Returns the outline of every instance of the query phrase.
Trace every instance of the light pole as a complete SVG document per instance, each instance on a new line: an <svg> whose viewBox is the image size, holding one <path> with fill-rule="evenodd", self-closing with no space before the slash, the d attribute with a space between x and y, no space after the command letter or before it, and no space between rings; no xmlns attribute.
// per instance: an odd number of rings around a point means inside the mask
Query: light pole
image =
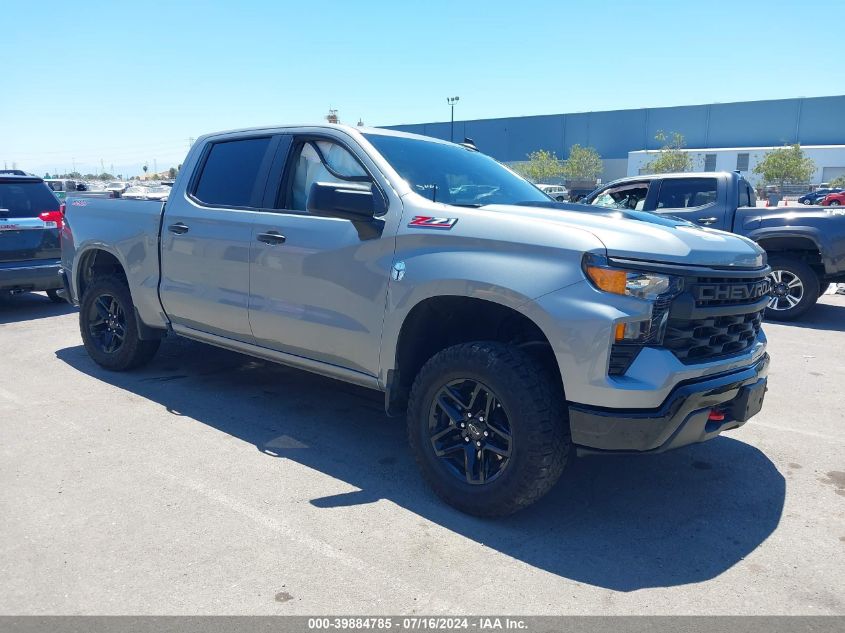
<svg viewBox="0 0 845 633"><path fill-rule="evenodd" d="M454 142L454 109L455 105L459 100L459 96L453 97L447 97L447 103L451 108L450 134L450 141Z"/></svg>

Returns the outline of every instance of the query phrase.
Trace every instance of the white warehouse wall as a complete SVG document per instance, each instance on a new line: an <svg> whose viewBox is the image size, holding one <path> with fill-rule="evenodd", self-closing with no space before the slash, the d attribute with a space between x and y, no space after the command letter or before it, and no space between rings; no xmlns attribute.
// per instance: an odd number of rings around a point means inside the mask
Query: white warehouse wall
<svg viewBox="0 0 845 633"><path fill-rule="evenodd" d="M778 147L742 147L737 148L687 149L681 151L691 154L693 161L692 171L704 171L705 155L716 154L715 171L732 171L737 169L737 156L741 153L749 153L748 170L741 172L755 187L761 179L752 170L762 160L766 153ZM845 175L845 145L831 145L829 146L802 146L805 155L813 160L817 169L810 182L815 185L841 175ZM645 172L645 165L654 159L659 150L642 150L629 152L628 157L627 176L634 176Z"/></svg>

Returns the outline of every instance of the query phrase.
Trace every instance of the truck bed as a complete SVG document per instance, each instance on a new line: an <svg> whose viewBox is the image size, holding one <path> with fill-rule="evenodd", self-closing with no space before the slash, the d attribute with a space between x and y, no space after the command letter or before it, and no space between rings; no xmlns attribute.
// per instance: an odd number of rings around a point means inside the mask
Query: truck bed
<svg viewBox="0 0 845 633"><path fill-rule="evenodd" d="M88 263L85 256L87 251L97 248L108 250L121 263L133 292L133 299L139 314L145 323L161 323L164 317L158 297L159 270L158 241L164 202L69 196L66 203L65 222L71 230L64 233L62 244L62 266L78 279L81 271Z"/></svg>

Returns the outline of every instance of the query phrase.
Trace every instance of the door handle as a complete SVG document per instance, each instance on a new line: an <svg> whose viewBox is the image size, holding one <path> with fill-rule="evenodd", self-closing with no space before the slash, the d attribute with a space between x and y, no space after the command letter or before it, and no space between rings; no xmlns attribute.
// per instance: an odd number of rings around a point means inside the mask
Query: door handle
<svg viewBox="0 0 845 633"><path fill-rule="evenodd" d="M259 233L256 238L256 239L261 242L272 245L277 245L285 243L286 237L278 232L272 230L267 232Z"/></svg>
<svg viewBox="0 0 845 633"><path fill-rule="evenodd" d="M176 223L168 226L168 230L172 233L179 235L189 232L189 227L185 224L181 222Z"/></svg>
<svg viewBox="0 0 845 633"><path fill-rule="evenodd" d="M716 223L719 219L716 217L708 217L706 218L701 218L697 219L697 222L704 225L708 225Z"/></svg>

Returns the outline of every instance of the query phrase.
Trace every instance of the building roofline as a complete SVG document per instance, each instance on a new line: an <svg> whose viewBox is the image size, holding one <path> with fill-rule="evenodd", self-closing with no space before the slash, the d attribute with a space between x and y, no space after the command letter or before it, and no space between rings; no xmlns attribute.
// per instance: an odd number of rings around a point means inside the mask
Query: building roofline
<svg viewBox="0 0 845 633"><path fill-rule="evenodd" d="M596 114L608 114L624 112L669 110L674 109L754 104L773 103L793 101L803 102L823 99L840 98L845 97L845 95L823 95L811 97L787 97L776 99L765 99L745 101L719 102L674 105L668 106L650 106L630 108L623 108L604 110L593 110L570 112L559 112L474 119L456 119L453 123L470 123L502 121L516 119L529 119ZM449 120L444 121L425 121L414 123L403 123L381 126L380 127L388 129L403 127L423 125L450 124Z"/></svg>
<svg viewBox="0 0 845 633"><path fill-rule="evenodd" d="M786 147L790 147L795 144L788 143L783 145L763 146L727 147L682 148L676 151L687 152L704 152L727 151L769 151ZM845 145L800 145L802 150L815 149L838 149L845 150ZM660 149L642 149L640 150L631 150L627 154L655 154L666 150Z"/></svg>

